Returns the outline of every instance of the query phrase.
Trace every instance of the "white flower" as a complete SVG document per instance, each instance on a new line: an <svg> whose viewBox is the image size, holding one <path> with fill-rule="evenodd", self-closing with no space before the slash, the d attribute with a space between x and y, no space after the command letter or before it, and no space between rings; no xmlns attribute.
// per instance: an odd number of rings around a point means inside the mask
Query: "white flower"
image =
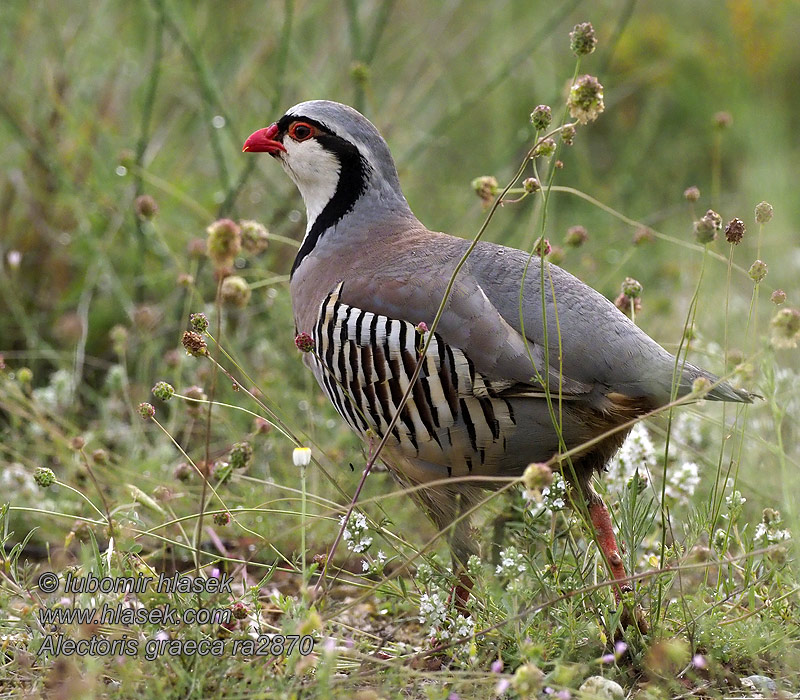
<svg viewBox="0 0 800 700"><path fill-rule="evenodd" d="M311 460L311 450L307 447L296 447L293 451L293 462L295 467L305 467L309 465Z"/></svg>
<svg viewBox="0 0 800 700"><path fill-rule="evenodd" d="M608 465L603 481L610 494L621 495L630 479L638 472L646 474L656 466L656 458L655 449L646 427L641 422L634 425L629 435L618 452Z"/></svg>
<svg viewBox="0 0 800 700"><path fill-rule="evenodd" d="M666 495L675 502L684 504L688 503L690 498L694 493L700 481L699 470L698 465L694 462L684 462L676 469L670 471L665 489Z"/></svg>
<svg viewBox="0 0 800 700"><path fill-rule="evenodd" d="M566 506L565 498L567 493L567 486L563 476L559 473L554 473L552 483L541 491L545 508L551 511L558 511L563 510Z"/></svg>
<svg viewBox="0 0 800 700"><path fill-rule="evenodd" d="M368 526L365 515L359 513L353 513L343 533L343 539L346 541L348 549L356 553L363 553L368 549L373 540L368 534ZM340 517L340 524L344 524L345 516Z"/></svg>
<svg viewBox="0 0 800 700"><path fill-rule="evenodd" d="M510 546L500 551L500 562L495 569L498 576L504 576L516 578L520 574L524 573L527 569L523 555L517 551L516 547Z"/></svg>

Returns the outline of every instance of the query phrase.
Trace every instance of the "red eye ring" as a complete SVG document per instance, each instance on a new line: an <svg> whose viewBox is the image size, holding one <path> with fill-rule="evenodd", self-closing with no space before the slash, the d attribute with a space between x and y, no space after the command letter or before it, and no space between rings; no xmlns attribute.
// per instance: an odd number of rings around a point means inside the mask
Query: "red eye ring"
<svg viewBox="0 0 800 700"><path fill-rule="evenodd" d="M316 134L315 129L312 125L305 122L295 122L289 127L288 132L289 136L295 141L300 142L307 140Z"/></svg>

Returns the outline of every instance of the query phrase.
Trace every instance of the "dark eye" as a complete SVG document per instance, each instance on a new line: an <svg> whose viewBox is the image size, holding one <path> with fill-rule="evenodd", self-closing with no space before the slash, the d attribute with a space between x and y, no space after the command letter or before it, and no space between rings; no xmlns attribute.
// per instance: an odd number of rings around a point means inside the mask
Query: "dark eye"
<svg viewBox="0 0 800 700"><path fill-rule="evenodd" d="M296 122L289 127L289 135L297 142L303 141L313 136L314 132L314 128L310 125L303 122Z"/></svg>

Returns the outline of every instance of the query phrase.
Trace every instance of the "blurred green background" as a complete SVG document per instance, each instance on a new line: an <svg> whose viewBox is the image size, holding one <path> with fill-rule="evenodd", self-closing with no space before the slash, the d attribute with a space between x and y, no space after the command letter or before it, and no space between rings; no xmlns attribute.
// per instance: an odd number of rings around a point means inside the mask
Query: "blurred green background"
<svg viewBox="0 0 800 700"><path fill-rule="evenodd" d="M767 198L777 212L763 235L762 257L771 267L759 301L762 329L770 315L769 292L780 286L797 304L798 226L797 170L800 57L799 3L770 1L688 2L477 0L441 3L375 1L153 2L4 2L0 8L0 66L5 86L0 94L0 349L9 373L28 366L34 374L22 389L35 405L7 392L0 397L1 463L52 467L65 479L82 476L67 441L76 434L111 452L110 464L98 467L107 483L132 481L148 490L168 480L179 455L136 417L133 408L160 378L182 387L210 382L208 370L178 347L189 311L212 310L215 287L211 266L195 252L208 224L218 217L259 219L276 235L264 256L238 260L239 272L256 287L249 308L226 315L222 339L289 423L311 431L334 463L354 458L356 444L303 370L295 351L286 279L296 249L279 238L301 239L306 217L295 189L272 159L240 153L245 136L279 118L288 107L304 99L329 98L359 107L383 132L395 156L407 198L419 218L431 228L471 237L482 222L483 210L469 182L488 173L505 182L532 141L528 114L537 103L550 103L558 115L575 64L566 35L577 21L593 21L600 47L580 65L604 83L606 110L597 122L579 130L575 147L561 150L556 184L577 187L619 211L681 241L693 243L692 220L712 205L726 220L738 215L750 228L733 261L747 269L756 255L755 203ZM640 324L666 346L674 349L699 272L703 253L662 239L633 246L633 227L572 196L553 194L546 236L559 245L568 226L585 225L589 243L567 253L562 264L613 299L624 276L637 277L645 287ZM711 259L705 272L697 320L700 337L721 343L726 265ZM523 248L539 233L535 208L529 201L501 208L486 236ZM733 271L730 323L731 345L752 353L759 344L742 340L753 286L743 271ZM184 418L184 408L153 402L182 444L200 456L202 425ZM220 453L252 429L248 416L217 410L212 445ZM273 433L257 446L259 477L271 477L271 465L288 461L291 445ZM133 201L142 192L154 196L160 209L151 223L136 218ZM702 192L694 216L681 193L693 184ZM217 399L243 404L224 381L218 381ZM719 111L731 115L730 126L717 127ZM727 257L729 247L722 239L711 248ZM352 489L346 466L336 476ZM722 372L718 355L703 362Z"/></svg>

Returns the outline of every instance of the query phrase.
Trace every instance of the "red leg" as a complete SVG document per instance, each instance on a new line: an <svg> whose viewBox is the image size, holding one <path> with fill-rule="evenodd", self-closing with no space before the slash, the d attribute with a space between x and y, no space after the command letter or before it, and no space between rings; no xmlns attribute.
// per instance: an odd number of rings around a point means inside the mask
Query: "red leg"
<svg viewBox="0 0 800 700"><path fill-rule="evenodd" d="M627 577L614 532L609 511L603 502L598 500L589 505L589 514L596 533L599 546L609 566L614 581L623 580ZM625 627L636 625L643 634L649 630L643 611L637 604L632 612L626 608L623 612L622 623ZM621 585L614 585L613 590L614 596L617 603L621 602L623 592L633 590L628 582Z"/></svg>
<svg viewBox="0 0 800 700"><path fill-rule="evenodd" d="M614 580L621 580L626 578L626 574L615 537L609 511L603 502L593 502L589 507L589 512L592 524L596 532L599 546L608 563ZM614 586L614 594L617 601L621 600L621 591L619 586ZM627 590L631 588L626 586Z"/></svg>

